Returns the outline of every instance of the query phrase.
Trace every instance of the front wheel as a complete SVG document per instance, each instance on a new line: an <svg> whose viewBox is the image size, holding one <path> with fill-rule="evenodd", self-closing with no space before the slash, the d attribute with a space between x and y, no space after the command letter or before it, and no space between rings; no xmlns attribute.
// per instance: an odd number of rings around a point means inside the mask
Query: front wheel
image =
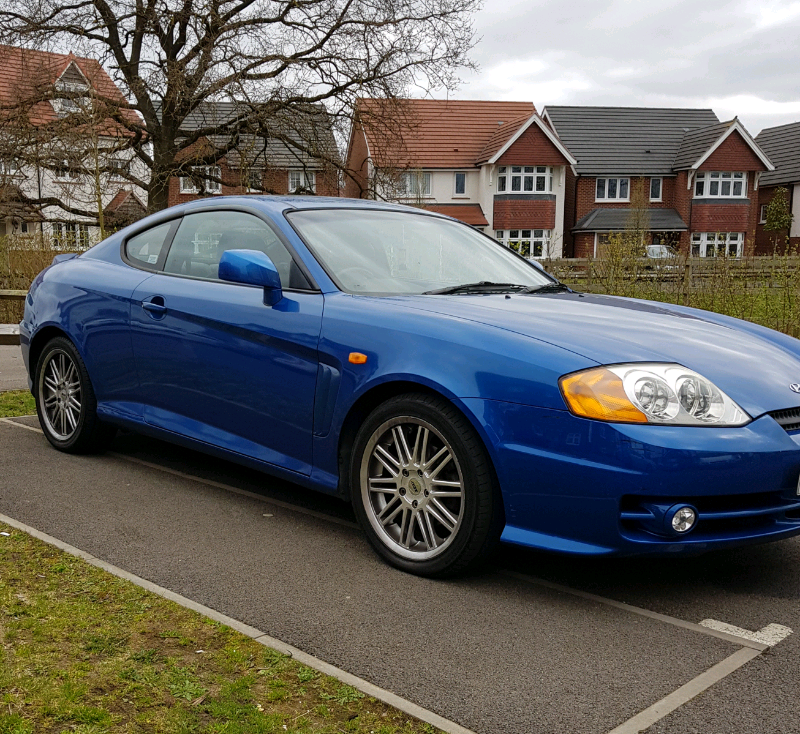
<svg viewBox="0 0 800 734"><path fill-rule="evenodd" d="M87 370L75 346L65 337L57 337L47 343L37 363L34 385L34 394L40 425L46 437L55 448L68 453L87 453L105 449L113 437L116 429L101 422L96 413L97 404Z"/></svg>
<svg viewBox="0 0 800 734"><path fill-rule="evenodd" d="M356 438L351 469L353 506L360 523L376 551L391 564L403 570L425 576L453 575L483 560L496 545L502 526L502 507L484 445L469 422L451 403L435 396L412 394L393 398L377 408L365 421Z"/></svg>

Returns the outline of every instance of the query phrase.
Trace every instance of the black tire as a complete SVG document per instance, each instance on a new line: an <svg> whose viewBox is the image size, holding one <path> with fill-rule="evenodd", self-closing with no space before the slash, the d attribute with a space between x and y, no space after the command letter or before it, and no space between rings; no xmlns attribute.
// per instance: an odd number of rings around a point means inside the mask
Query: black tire
<svg viewBox="0 0 800 734"><path fill-rule="evenodd" d="M443 398L426 394L408 394L395 397L376 408L363 423L355 439L351 464L351 498L356 516L374 549L390 564L404 571L427 577L453 576L475 567L489 556L498 543L503 524L503 509L492 466L482 441L464 415Z"/></svg>
<svg viewBox="0 0 800 734"><path fill-rule="evenodd" d="M33 389L40 426L49 442L58 450L68 453L80 454L100 452L106 449L116 433L116 428L100 421L96 413L97 403L85 364L77 350L68 338L56 337L47 343L40 356L36 368Z"/></svg>

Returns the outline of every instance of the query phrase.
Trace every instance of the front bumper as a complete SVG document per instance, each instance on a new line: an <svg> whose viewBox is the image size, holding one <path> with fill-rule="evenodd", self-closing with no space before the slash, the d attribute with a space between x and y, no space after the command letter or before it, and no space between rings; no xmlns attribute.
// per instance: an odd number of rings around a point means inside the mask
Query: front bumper
<svg viewBox="0 0 800 734"><path fill-rule="evenodd" d="M742 427L734 428L611 424L578 418L565 411L555 411L495 401L464 400L484 430L502 490L507 523L502 539L525 546L587 555L694 552L778 539L800 534L800 431L787 431L767 414ZM673 535L662 529L658 511L678 503L690 504L699 512L696 526L686 535Z"/></svg>

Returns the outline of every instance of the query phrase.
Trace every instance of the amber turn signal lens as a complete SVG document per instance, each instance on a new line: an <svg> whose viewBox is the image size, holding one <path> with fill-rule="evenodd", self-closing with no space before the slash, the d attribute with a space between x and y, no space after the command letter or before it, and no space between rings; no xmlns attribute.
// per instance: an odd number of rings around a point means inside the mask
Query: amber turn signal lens
<svg viewBox="0 0 800 734"><path fill-rule="evenodd" d="M647 416L633 404L626 395L621 378L606 368L600 367L562 377L559 381L561 392L571 412L578 416L606 421L633 423L648 423Z"/></svg>
<svg viewBox="0 0 800 734"><path fill-rule="evenodd" d="M349 354L349 362L353 364L363 364L367 362L367 356L362 353L354 352Z"/></svg>

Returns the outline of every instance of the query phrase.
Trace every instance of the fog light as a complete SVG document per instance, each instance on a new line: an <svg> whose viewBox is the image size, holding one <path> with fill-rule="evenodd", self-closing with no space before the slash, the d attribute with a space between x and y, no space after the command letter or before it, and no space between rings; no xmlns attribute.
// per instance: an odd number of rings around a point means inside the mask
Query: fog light
<svg viewBox="0 0 800 734"><path fill-rule="evenodd" d="M668 514L673 532L680 534L685 534L692 530L696 523L697 519L697 514L694 508L687 506L682 506L677 508L673 508Z"/></svg>

